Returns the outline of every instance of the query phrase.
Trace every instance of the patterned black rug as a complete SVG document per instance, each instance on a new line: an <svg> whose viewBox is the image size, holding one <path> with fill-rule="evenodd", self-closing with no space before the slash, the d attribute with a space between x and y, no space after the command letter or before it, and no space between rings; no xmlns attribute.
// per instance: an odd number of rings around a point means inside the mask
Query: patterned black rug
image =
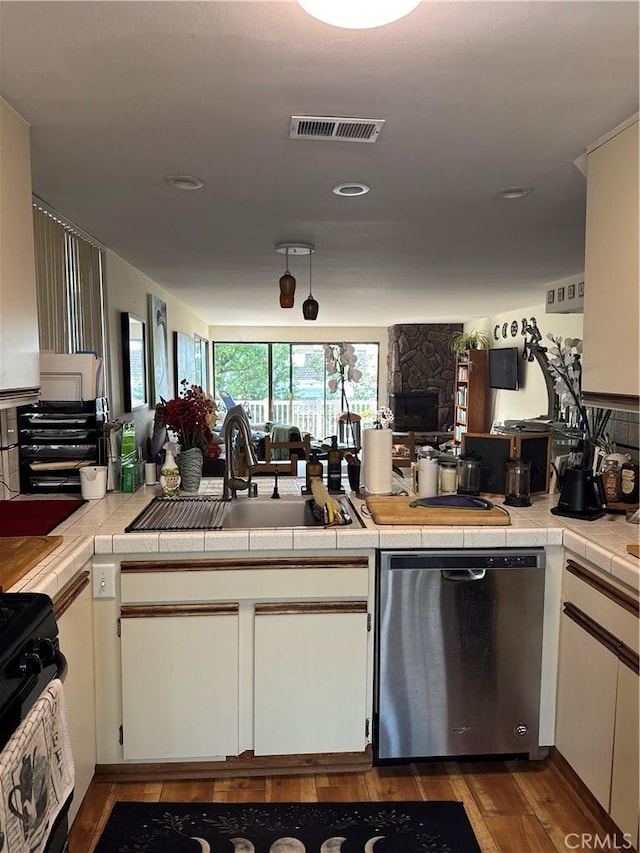
<svg viewBox="0 0 640 853"><path fill-rule="evenodd" d="M462 803L456 802L313 803L303 804L142 803L117 801L94 853L237 853L384 853L481 853Z"/></svg>

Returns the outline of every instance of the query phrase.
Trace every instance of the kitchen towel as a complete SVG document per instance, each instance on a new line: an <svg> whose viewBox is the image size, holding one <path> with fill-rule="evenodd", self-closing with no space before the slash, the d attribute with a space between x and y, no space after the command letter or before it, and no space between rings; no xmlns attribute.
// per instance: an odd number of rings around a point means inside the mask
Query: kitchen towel
<svg viewBox="0 0 640 853"><path fill-rule="evenodd" d="M45 849L51 828L74 790L74 767L66 719L62 681L56 679L51 681L12 736L0 754L0 825L4 834L2 849L8 853L40 853Z"/></svg>
<svg viewBox="0 0 640 853"><path fill-rule="evenodd" d="M362 453L363 457L362 464L363 471L362 476L363 493L371 495L388 495L392 493L392 431L388 429L365 429L362 435Z"/></svg>

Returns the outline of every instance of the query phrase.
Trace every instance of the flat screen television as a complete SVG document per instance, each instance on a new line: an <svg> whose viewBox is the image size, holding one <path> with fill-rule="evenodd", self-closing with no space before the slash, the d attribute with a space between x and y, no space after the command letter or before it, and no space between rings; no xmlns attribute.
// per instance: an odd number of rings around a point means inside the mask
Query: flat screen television
<svg viewBox="0 0 640 853"><path fill-rule="evenodd" d="M518 347L508 347L506 348L493 348L488 350L488 361L489 383L490 388L494 389L515 390L519 390L519 378L518 371L520 358Z"/></svg>

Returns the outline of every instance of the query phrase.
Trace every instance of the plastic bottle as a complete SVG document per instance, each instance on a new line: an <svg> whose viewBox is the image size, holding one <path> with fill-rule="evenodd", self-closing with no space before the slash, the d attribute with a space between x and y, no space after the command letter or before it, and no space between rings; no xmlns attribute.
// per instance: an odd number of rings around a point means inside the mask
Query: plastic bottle
<svg viewBox="0 0 640 853"><path fill-rule="evenodd" d="M337 444L337 435L331 436L331 446L327 455L327 483L329 492L336 492L338 493L342 491L341 482L341 468L342 456Z"/></svg>
<svg viewBox="0 0 640 853"><path fill-rule="evenodd" d="M163 447L165 450L165 459L162 466L160 476L160 483L162 488L162 492L165 497L174 497L178 496L181 479L175 457L178 446L172 442L166 442Z"/></svg>

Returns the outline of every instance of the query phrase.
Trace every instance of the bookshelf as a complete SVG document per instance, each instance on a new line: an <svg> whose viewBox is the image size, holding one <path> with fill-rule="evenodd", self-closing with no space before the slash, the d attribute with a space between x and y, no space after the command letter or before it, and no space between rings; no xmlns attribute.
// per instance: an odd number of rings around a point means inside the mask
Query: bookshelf
<svg viewBox="0 0 640 853"><path fill-rule="evenodd" d="M467 432L480 433L487 431L488 389L488 361L487 350L466 350L456 356L454 396L454 441L457 445L461 444L463 435Z"/></svg>

